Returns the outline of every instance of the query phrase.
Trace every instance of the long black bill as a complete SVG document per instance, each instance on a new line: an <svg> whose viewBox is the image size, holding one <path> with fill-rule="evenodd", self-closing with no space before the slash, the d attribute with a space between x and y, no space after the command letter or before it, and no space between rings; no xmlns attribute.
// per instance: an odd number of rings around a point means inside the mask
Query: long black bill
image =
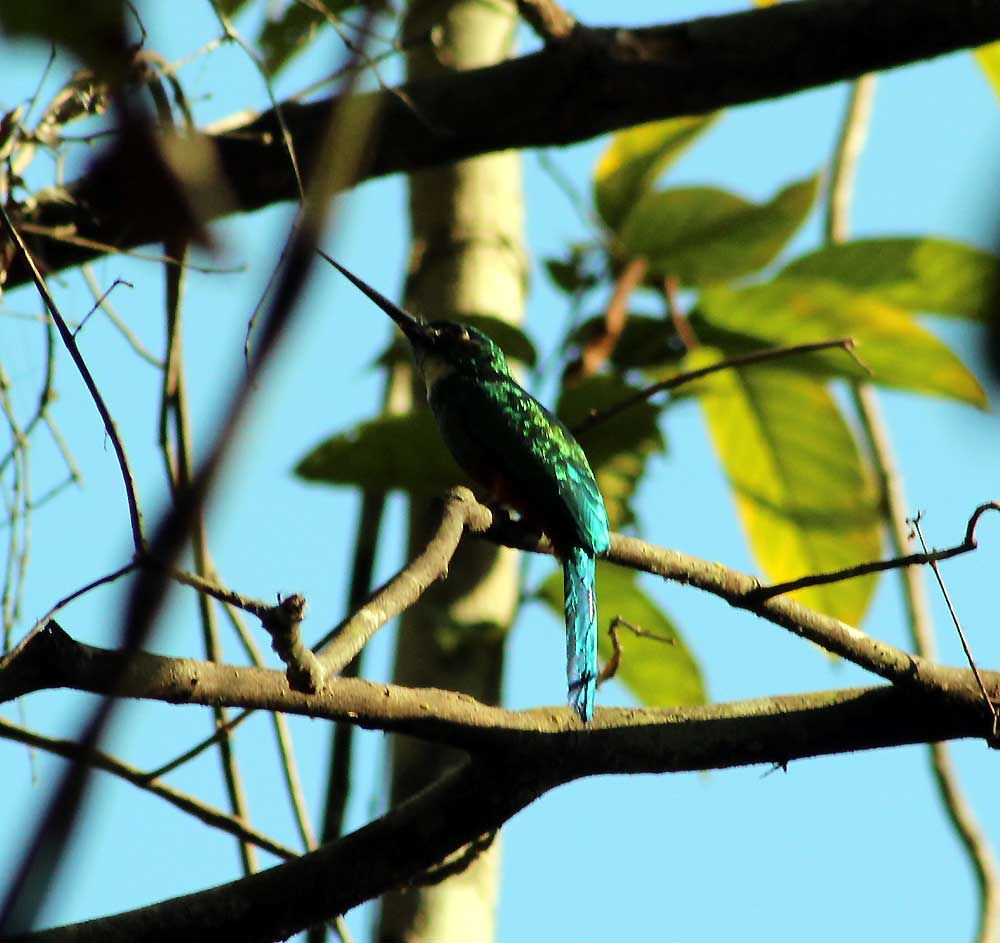
<svg viewBox="0 0 1000 943"><path fill-rule="evenodd" d="M322 250L317 249L318 254L338 270L373 302L383 310L388 316L394 320L411 342L416 343L427 342L427 330L424 324L413 315L397 305L351 272Z"/></svg>

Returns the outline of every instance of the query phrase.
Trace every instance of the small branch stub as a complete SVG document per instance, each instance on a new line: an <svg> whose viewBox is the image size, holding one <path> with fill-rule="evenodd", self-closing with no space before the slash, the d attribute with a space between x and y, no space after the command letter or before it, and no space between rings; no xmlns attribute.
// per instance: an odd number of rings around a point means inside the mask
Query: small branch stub
<svg viewBox="0 0 1000 943"><path fill-rule="evenodd" d="M322 685L325 673L317 657L302 641L300 630L306 607L305 596L294 594L279 600L279 604L260 616L263 627L271 636L273 650L286 665L286 674L290 687L294 690L309 694L316 693Z"/></svg>

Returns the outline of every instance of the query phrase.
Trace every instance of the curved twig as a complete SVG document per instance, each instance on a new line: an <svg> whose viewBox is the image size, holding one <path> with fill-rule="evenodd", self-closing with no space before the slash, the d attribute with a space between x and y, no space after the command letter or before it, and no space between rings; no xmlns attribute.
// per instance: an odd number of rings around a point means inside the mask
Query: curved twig
<svg viewBox="0 0 1000 943"><path fill-rule="evenodd" d="M854 338L846 337L830 340L770 348L734 357L690 371L682 373L650 385L602 411L594 411L572 429L576 435L583 435L595 427L648 400L658 393L674 389L717 372L835 348L840 348L850 355L863 370L871 372L855 353Z"/></svg>
<svg viewBox="0 0 1000 943"><path fill-rule="evenodd" d="M992 500L977 507L968 521L965 537L962 542L950 548L895 557L887 560L875 561L821 574L813 574L776 584L762 586L749 592L746 598L749 603L754 604L803 588L834 583L872 573L900 569L913 565L930 565L935 568L937 561L949 559L975 550L978 546L975 531L980 518L989 510L1000 510L1000 503Z"/></svg>
<svg viewBox="0 0 1000 943"><path fill-rule="evenodd" d="M123 444L114 421L76 342L75 338L61 314L31 253L4 207L0 204L0 219L9 238L17 248L46 307L99 412L106 432L115 451L125 488L135 553L140 556L143 552L145 545L142 529L142 518L134 479Z"/></svg>

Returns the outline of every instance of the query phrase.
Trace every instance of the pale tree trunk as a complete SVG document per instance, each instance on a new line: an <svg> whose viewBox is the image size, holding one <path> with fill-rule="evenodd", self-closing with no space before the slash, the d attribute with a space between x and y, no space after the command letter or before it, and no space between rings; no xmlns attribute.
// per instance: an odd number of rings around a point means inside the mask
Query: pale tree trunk
<svg viewBox="0 0 1000 943"><path fill-rule="evenodd" d="M513 321L522 319L525 279L520 158L512 151L415 174L409 183L413 246L406 304L425 318L461 319L462 314L486 314ZM433 587L403 619L396 657L395 680L404 685L444 687L464 691L490 704L500 699L504 637L516 608L519 585L516 554L480 542L466 541L452 563L448 580ZM379 940L430 943L483 943L494 938L499 879L499 844L497 840L464 871L438 884L394 892L383 899ZM504 59L510 52L517 19L513 4L475 0L446 4L414 0L407 14L406 32L433 30L433 50L424 49L408 57L409 77L421 77L447 70L474 68ZM404 738L394 739L392 797L394 803L415 792L459 759L454 752ZM417 550L427 537L430 521L424 501L410 511L410 550ZM414 391L420 409L422 389Z"/></svg>

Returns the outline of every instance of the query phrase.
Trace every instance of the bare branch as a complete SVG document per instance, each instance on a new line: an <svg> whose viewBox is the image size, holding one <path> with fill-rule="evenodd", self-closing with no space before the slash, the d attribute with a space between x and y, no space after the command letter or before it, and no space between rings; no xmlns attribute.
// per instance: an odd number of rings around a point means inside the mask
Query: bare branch
<svg viewBox="0 0 1000 943"><path fill-rule="evenodd" d="M784 766L793 759L839 751L967 735L982 725L981 709L971 712L896 687L804 695L706 707L658 711L598 710L594 730L572 730L568 709L530 713L540 725L550 726L545 716L562 714L566 732L560 734L524 733L506 738L518 751L516 763L506 754L475 758L364 828L293 861L235 882L119 915L31 935L32 941L99 941L105 943L146 938L184 943L203 933L247 941L269 941L286 937L333 914L339 914L422 873L477 838L492 831L525 806L558 784L599 772L662 772L724 768L755 763ZM487 708L496 718L525 716ZM434 723L424 709L423 723Z"/></svg>
<svg viewBox="0 0 1000 943"><path fill-rule="evenodd" d="M376 631L413 604L431 584L447 575L449 564L465 531L483 533L492 524L492 515L488 508L478 503L469 489L459 486L451 490L445 500L438 528L423 552L373 595L371 599L334 629L315 646L318 651L329 645L319 660L328 673L337 673L354 658Z"/></svg>
<svg viewBox="0 0 1000 943"><path fill-rule="evenodd" d="M79 644L53 623L0 672L0 703L39 690L65 687L118 697L278 711L351 723L364 728L398 732L476 752L496 755L508 749L531 752L534 742L580 733L571 711L565 707L548 707L516 712L488 706L460 693L377 684L353 678L329 678L316 695L290 690L283 672L136 652L128 654ZM972 671L936 665L913 657L918 667L914 683L898 685L938 704L944 715L955 710L964 717L961 736L991 737L991 724ZM598 709L590 730L608 732L674 722L679 718L727 717L725 705L702 708ZM986 672L981 675L989 690L1000 689L1000 673ZM872 647L894 649L870 639Z"/></svg>
<svg viewBox="0 0 1000 943"><path fill-rule="evenodd" d="M521 16L547 45L568 41L577 28L582 29L571 14L554 0L517 0L518 11Z"/></svg>
<svg viewBox="0 0 1000 943"><path fill-rule="evenodd" d="M613 27L575 32L568 41L551 44L543 51L492 66L421 81L360 97L351 107L355 115L380 115L358 179L412 171L494 151L566 145L639 123L776 97L1000 39L1000 5L970 0L803 0L745 12L639 29ZM244 212L299 197L279 122L273 109L250 122L226 128L200 142L213 148L236 201L224 212ZM109 244L125 231L131 246L163 241L154 218L138 218L116 199L117 185L128 169L109 166L107 175L81 177L58 199L40 198L25 219L54 235L64 231ZM322 147L330 101L283 104L283 116L296 147L305 184L331 153ZM45 262L54 270L92 258L95 250L50 239L44 242ZM15 265L9 275L9 286L28 280L26 268Z"/></svg>

